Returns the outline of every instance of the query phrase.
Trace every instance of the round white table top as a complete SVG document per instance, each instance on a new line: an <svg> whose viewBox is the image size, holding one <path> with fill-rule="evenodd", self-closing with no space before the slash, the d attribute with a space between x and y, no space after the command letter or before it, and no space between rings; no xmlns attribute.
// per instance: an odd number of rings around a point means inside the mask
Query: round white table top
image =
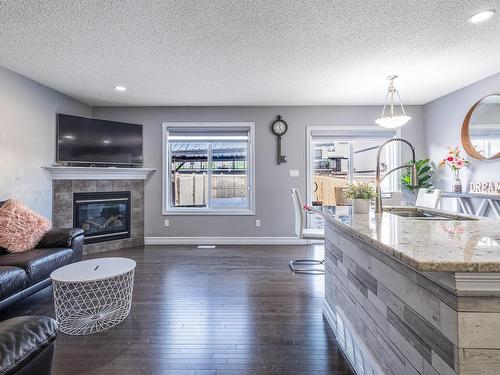
<svg viewBox="0 0 500 375"><path fill-rule="evenodd" d="M110 278L115 277L133 270L136 266L136 262L132 259L119 257L112 257L108 258L101 258L82 261L70 264L62 267L52 272L50 276L52 280L63 282L88 282L97 281Z"/></svg>

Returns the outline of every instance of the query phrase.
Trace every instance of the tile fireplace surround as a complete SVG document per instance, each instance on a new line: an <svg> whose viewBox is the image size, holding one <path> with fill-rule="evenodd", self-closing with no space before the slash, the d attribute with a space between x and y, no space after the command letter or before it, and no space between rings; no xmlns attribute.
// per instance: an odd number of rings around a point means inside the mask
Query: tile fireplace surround
<svg viewBox="0 0 500 375"><path fill-rule="evenodd" d="M108 251L120 248L136 246L144 244L144 180L130 179L55 179L52 181L53 191L53 225L56 227L73 227L73 199L74 193L94 192L131 191L131 197L130 201L131 205L130 211L131 215L130 230L130 238L121 239L103 242L88 244L84 245L84 253L89 254Z"/></svg>

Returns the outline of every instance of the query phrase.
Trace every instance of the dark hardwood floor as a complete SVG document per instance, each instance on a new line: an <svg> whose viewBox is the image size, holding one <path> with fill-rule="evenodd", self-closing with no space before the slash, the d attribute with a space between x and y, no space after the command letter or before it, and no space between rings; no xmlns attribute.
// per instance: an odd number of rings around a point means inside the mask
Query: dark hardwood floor
<svg viewBox="0 0 500 375"><path fill-rule="evenodd" d="M124 256L137 260L132 311L125 321L110 330L87 336L58 335L54 364L53 375L80 374L218 374L352 374L321 314L324 291L324 276L293 275L288 268L288 259L313 256L319 259L323 257L323 248L319 246L219 246L215 249L198 249L193 246L151 246L123 249L98 255L94 257ZM1 320L18 315L43 314L53 316L52 291L51 286L0 313Z"/></svg>

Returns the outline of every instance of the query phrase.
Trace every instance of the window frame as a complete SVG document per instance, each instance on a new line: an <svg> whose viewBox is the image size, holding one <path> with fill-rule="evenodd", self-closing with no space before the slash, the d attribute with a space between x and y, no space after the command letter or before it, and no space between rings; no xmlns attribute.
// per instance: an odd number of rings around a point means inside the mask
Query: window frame
<svg viewBox="0 0 500 375"><path fill-rule="evenodd" d="M305 130L306 134L305 140L306 152L306 202L311 205L311 197L314 190L313 186L314 170L311 166L312 160L314 157L312 154L312 142L314 138L321 138L321 135L313 136L314 131L325 132L324 138L333 138L337 137L352 141L357 138L366 139L389 139L395 137L401 138L401 128L393 129L384 128L374 125L350 125L345 126L339 125L308 125ZM393 155L391 155L392 161L396 166L400 164L403 159L403 152L401 148L401 143L397 142ZM391 189L395 191L399 191L398 186L398 182L402 171L398 171L387 177L390 179ZM311 216L307 214L307 227L311 229ZM390 136L384 133L392 133Z"/></svg>
<svg viewBox="0 0 500 375"><path fill-rule="evenodd" d="M255 122L162 122L162 215L191 215L195 216L214 215L237 215L241 216L248 215L255 215ZM171 207L169 198L171 193L171 184L168 182L171 175L171 167L169 147L169 128L206 128L208 132L210 128L225 128L235 130L248 130L248 136L247 164L248 194L248 208L221 209L205 207L201 208L187 207ZM208 174L211 175L211 165L209 160Z"/></svg>

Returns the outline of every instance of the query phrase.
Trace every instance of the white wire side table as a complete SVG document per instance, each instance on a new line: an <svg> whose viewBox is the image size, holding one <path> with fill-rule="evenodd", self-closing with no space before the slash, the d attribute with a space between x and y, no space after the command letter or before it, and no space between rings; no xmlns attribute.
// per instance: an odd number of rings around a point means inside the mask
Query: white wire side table
<svg viewBox="0 0 500 375"><path fill-rule="evenodd" d="M133 259L112 257L87 260L67 265L52 272L51 277L53 284L55 313L62 332L69 335L86 335L106 330L116 325L125 319L129 314L131 307L134 277L136 263Z"/></svg>

